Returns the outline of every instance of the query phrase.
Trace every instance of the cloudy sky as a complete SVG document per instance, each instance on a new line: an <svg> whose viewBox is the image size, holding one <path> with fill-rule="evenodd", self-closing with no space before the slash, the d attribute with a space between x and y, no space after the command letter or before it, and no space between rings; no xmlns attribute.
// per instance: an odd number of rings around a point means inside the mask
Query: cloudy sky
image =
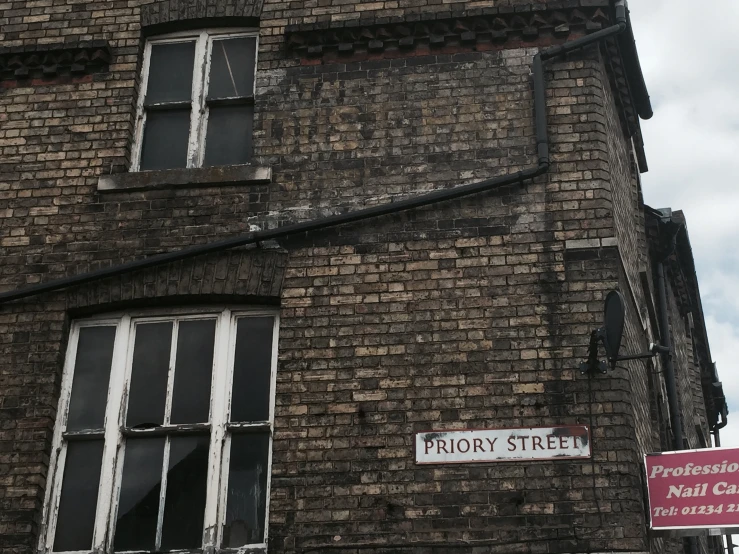
<svg viewBox="0 0 739 554"><path fill-rule="evenodd" d="M699 278L711 350L727 395L730 412L729 425L721 432L722 446L739 446L739 380L735 360L739 341L739 250L733 247L739 243L739 192L737 170L739 166L739 105L737 101L739 44L733 37L739 18L739 2L735 0L705 0L697 4L694 0L629 0L631 16L645 78L651 95L655 115L651 120L642 122L649 168L643 179L645 202L655 208L669 207L685 211Z"/></svg>

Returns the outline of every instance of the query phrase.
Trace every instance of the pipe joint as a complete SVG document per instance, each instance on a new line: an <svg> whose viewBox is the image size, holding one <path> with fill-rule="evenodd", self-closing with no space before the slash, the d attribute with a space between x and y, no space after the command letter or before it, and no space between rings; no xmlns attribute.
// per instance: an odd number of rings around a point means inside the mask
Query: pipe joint
<svg viewBox="0 0 739 554"><path fill-rule="evenodd" d="M538 163L541 167L545 162L548 165L550 162L549 148L547 143L540 143L537 150L538 158Z"/></svg>
<svg viewBox="0 0 739 554"><path fill-rule="evenodd" d="M616 20L619 25L623 24L625 29L626 24L627 20L627 2L624 0L617 0L615 4Z"/></svg>

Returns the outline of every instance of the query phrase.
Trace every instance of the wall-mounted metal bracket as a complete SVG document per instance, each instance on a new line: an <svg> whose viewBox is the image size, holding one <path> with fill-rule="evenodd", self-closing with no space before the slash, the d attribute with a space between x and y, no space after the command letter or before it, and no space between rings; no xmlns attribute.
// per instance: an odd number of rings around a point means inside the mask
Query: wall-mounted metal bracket
<svg viewBox="0 0 739 554"><path fill-rule="evenodd" d="M616 358L616 361L625 361L643 359L653 358L660 354L671 354L670 349L663 346L657 343L651 343L649 352L641 354L625 356Z"/></svg>
<svg viewBox="0 0 739 554"><path fill-rule="evenodd" d="M625 356L619 356L625 321L625 302L621 293L614 290L606 296L604 310L604 325L591 333L588 355L588 360L579 366L582 374L599 372L605 374L609 366L615 370L618 361L626 361L652 358L660 354L672 355L670 348L654 343L650 344L649 352ZM598 347L602 344L606 353L607 363L599 360Z"/></svg>
<svg viewBox="0 0 739 554"><path fill-rule="evenodd" d="M581 374L592 373L606 374L610 364L612 368L615 368L617 363L623 361L628 361L654 358L660 354L666 354L671 355L671 350L657 343L650 344L650 351L645 353L632 355L611 357L607 358L607 362L599 361L598 351L598 347L601 342L606 348L607 342L607 334L603 327L592 332L589 348L588 361L581 364L580 367Z"/></svg>
<svg viewBox="0 0 739 554"><path fill-rule="evenodd" d="M593 331L591 334L589 347L588 360L580 365L581 374L592 373L607 373L608 368L608 364L599 360L598 351L598 347L600 343L606 346L606 332L604 328L600 328Z"/></svg>

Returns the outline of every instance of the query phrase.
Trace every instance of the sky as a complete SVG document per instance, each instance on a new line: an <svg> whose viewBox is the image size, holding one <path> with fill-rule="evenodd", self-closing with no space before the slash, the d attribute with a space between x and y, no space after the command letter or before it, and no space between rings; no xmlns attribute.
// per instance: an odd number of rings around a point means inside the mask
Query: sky
<svg viewBox="0 0 739 554"><path fill-rule="evenodd" d="M684 211L696 263L711 352L718 369L730 410L728 426L721 431L722 446L739 446L739 377L734 359L739 346L739 250L732 247L739 242L739 189L737 185L739 162L739 104L736 100L739 87L739 41L734 40L734 33L739 21L739 0L629 0L629 6L643 72L651 97L655 117L641 123L649 169L642 177L645 202L653 208L670 208Z"/></svg>

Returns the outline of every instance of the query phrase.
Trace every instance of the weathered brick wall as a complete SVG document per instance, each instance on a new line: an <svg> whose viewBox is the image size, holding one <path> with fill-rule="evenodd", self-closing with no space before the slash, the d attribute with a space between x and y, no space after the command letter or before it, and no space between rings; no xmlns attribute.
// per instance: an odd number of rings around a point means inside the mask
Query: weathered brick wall
<svg viewBox="0 0 739 554"><path fill-rule="evenodd" d="M645 254L639 247L639 237L644 234L643 216L637 222L638 214L643 214L643 207L638 204L636 178L631 153L624 135L617 107L610 87L604 85L604 94L606 113L606 127L608 151L608 166L614 237L617 244L621 268L620 279L620 288L626 300L627 308L627 323L624 343L622 348L623 354L641 353L648 350L651 329L646 308L645 291L641 288L640 274L645 268ZM631 381L636 402L634 402L636 433L639 446L643 453L653 450L655 434L649 413L650 403L648 382L643 360L626 363L632 376Z"/></svg>
<svg viewBox="0 0 739 554"><path fill-rule="evenodd" d="M32 552L43 502L43 492L49 460L50 440L56 409L59 369L67 338L63 302L36 302L31 305L18 305L4 308L0 314L0 392L0 495L0 552Z"/></svg>
<svg viewBox="0 0 739 554"><path fill-rule="evenodd" d="M253 254L226 254L179 266L0 306L0 549L28 553L36 543L68 323L81 308L102 309L169 296L282 300L271 514L271 552L302 552L314 545L453 543L457 552L647 551L639 456L655 433L649 426L648 390L636 364L607 376L582 377L576 369L585 358L589 332L600 324L604 293L624 283L612 237L630 236L628 217L618 215L633 186L618 133L607 77L596 49L547 66L548 109L554 165L550 174L534 183L282 242L285 259L261 264L270 271L241 274ZM114 54L108 72L47 82L7 81L0 97L0 243L3 249L0 288L9 289L211 240L248 229L250 224L271 227L524 169L535 164L530 64L537 45L507 44L482 53L465 48L338 60L302 59L286 50L283 33L287 24L440 17L456 10L525 10L527 2L459 2L266 2L263 8L255 122L255 162L272 167L272 184L133 192L97 192L98 176L126 168L131 139L141 46L139 2L45 4L20 2L0 7L1 37L9 47L73 39L108 39ZM593 461L420 468L414 465L413 433L431 428L519 427L555 424L593 424ZM630 316L626 347L639 350L638 322ZM285 278L277 287L274 269L285 265ZM556 9L580 6L578 2L551 2Z"/></svg>
<svg viewBox="0 0 739 554"><path fill-rule="evenodd" d="M692 334L689 324L689 316L680 308L672 286L668 288L668 301L670 317L670 330L675 350L674 363L677 380L679 401L681 405L684 435L688 448L702 448L698 430L700 429L704 440L710 441L709 431L706 424L706 416L705 403L700 385L700 369L695 362L693 353Z"/></svg>
<svg viewBox="0 0 739 554"><path fill-rule="evenodd" d="M528 61L533 54L519 49L492 54L472 53L306 66L270 73L270 81L259 86L266 113L259 129L264 135L260 148L264 161L271 165L285 184L270 193L270 208L277 216L270 221L273 226L285 218L311 217L352 207L378 204L400 195L404 196L508 172L513 167L533 165L529 154L534 129ZM459 233L467 226L475 227L480 221L460 219L455 225ZM487 215L480 212L469 217Z"/></svg>
<svg viewBox="0 0 739 554"><path fill-rule="evenodd" d="M639 274L646 269L646 252L643 247L645 230L644 225L643 208L638 199L638 184L630 144L624 135L622 123L613 93L609 86L604 86L608 155L608 167L614 238L617 245L619 268L619 288L625 298L627 315L621 354L626 355L646 352L655 332L652 328L646 307L647 301ZM632 468L637 486L645 494L645 483L641 458L644 454L661 450L660 437L659 419L655 417L663 384L660 374L653 375L650 382L649 372L655 372L654 367L644 359L617 364L629 373L633 433L637 448ZM651 540L651 553L678 552L681 546L679 541L665 541L659 537ZM642 498L645 508L647 502Z"/></svg>

